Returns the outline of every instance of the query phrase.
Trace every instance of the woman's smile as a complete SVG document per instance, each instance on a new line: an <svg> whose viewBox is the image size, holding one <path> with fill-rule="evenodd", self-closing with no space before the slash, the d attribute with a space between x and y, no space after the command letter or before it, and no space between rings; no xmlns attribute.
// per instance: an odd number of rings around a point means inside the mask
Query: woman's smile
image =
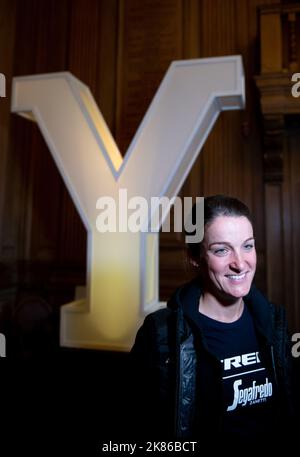
<svg viewBox="0 0 300 457"><path fill-rule="evenodd" d="M242 273L238 275L229 274L231 275L225 275L226 277L234 283L236 282L240 282L244 280L246 277L247 272L243 273Z"/></svg>

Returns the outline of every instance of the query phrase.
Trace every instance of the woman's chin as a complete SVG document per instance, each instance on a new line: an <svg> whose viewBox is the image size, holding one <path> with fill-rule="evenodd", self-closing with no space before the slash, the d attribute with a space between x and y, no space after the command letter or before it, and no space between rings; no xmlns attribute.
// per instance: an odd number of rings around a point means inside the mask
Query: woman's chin
<svg viewBox="0 0 300 457"><path fill-rule="evenodd" d="M248 294L250 290L251 284L240 285L228 288L227 293L229 295L234 298L239 299L237 298L242 298Z"/></svg>

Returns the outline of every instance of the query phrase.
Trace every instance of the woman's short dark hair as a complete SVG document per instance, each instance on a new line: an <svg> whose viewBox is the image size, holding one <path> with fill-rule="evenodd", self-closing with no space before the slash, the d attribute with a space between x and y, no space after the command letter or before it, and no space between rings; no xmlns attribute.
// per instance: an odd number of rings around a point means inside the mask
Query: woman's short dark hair
<svg viewBox="0 0 300 457"><path fill-rule="evenodd" d="M247 218L252 225L252 219L251 214L248 207L242 202L236 198L224 195L212 195L204 198L204 232L207 227L213 222L213 220L219 216L228 216L239 217L243 216ZM187 243L187 249L188 257L193 260L197 262L200 258L202 245L202 241L198 243ZM191 215L193 224L195 224L197 220L196 215L196 205L200 203L195 203L192 208Z"/></svg>

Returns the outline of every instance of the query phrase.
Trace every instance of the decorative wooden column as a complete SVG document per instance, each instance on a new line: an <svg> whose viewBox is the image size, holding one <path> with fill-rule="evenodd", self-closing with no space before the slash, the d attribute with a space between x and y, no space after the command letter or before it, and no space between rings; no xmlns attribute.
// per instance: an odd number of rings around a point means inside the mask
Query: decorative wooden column
<svg viewBox="0 0 300 457"><path fill-rule="evenodd" d="M292 96L291 91L293 83L291 79L293 73L299 71L300 49L296 39L300 31L300 5L295 4L285 5L278 4L260 8L261 72L255 79L260 93L261 109L263 120L264 150L264 177L266 231L265 235L266 247L267 289L269 298L276 303L286 303L287 307L295 306L292 302L287 305L285 292L288 284L286 275L291 274L286 270L287 256L284 247L285 228L283 188L285 179L284 166L284 156L286 149L287 128L286 123L287 116L292 116L300 113L300 99Z"/></svg>
<svg viewBox="0 0 300 457"><path fill-rule="evenodd" d="M279 113L274 115L268 115L264 116L264 164L265 210L266 247L267 285L269 297L276 303L284 303L284 291L282 282L278 278L284 278L284 266L282 261L280 261L283 255L283 235L282 200L283 164L284 136L284 116Z"/></svg>

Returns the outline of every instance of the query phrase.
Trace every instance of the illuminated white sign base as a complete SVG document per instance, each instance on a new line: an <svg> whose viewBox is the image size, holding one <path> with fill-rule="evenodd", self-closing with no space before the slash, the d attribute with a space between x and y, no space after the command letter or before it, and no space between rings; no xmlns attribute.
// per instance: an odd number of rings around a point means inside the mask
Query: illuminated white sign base
<svg viewBox="0 0 300 457"><path fill-rule="evenodd" d="M12 111L36 121L74 202L88 233L87 260L87 298L63 306L61 310L61 342L63 346L112 350L128 350L132 345L137 330L146 314L165 304L158 301L158 234L132 233L99 233L96 228L97 211L96 202L100 196L112 196L117 202L119 189L127 189L129 199L135 196L141 196L147 199L164 196L171 198L177 195L186 178L221 110L240 109L244 107L244 78L240 55L216 58L178 61L171 64L144 118L133 139L124 159L118 149L88 87L69 73L56 73L13 78Z"/></svg>

